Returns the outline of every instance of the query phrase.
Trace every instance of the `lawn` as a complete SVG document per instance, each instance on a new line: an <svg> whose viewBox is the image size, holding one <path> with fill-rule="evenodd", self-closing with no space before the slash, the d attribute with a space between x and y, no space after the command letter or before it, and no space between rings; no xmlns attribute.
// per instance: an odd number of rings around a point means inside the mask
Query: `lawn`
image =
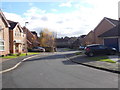
<svg viewBox="0 0 120 90"><path fill-rule="evenodd" d="M106 56L98 56L94 57L88 57L88 59L96 61L103 61L112 63L116 63L116 62L110 59Z"/></svg>
<svg viewBox="0 0 120 90"><path fill-rule="evenodd" d="M18 57L17 54L7 55L9 56L0 57L0 58L4 58L8 59L15 58L23 56L26 56L26 53L22 53L22 55L21 53ZM27 55L30 55L39 54L41 53L32 52L28 52Z"/></svg>
<svg viewBox="0 0 120 90"><path fill-rule="evenodd" d="M67 51L68 51L72 49L66 48L62 50Z"/></svg>
<svg viewBox="0 0 120 90"><path fill-rule="evenodd" d="M77 52L74 54L78 55L82 55L84 53L80 52Z"/></svg>

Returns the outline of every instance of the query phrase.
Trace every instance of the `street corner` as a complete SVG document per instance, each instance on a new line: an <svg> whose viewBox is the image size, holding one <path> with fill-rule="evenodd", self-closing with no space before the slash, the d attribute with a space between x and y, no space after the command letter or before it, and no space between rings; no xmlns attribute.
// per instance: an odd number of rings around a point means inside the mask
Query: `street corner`
<svg viewBox="0 0 120 90"><path fill-rule="evenodd" d="M23 57L20 57L12 59L3 59L6 61L1 62L1 68L0 73L3 73L8 72L15 69L25 61L26 61L31 58L39 56L39 54L37 55L31 55Z"/></svg>
<svg viewBox="0 0 120 90"><path fill-rule="evenodd" d="M83 65L94 68L107 71L115 73L120 73L118 67L118 63L117 63L119 60L117 55L106 56L108 55L103 56L89 57L85 55L75 55L71 57L68 57L68 59L75 63Z"/></svg>

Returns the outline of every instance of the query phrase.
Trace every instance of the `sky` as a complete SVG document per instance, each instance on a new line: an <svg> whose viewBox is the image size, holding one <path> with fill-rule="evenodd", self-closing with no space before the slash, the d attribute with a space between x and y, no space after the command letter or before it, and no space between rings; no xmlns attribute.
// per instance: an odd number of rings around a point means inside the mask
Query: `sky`
<svg viewBox="0 0 120 90"><path fill-rule="evenodd" d="M26 24L26 26L27 28L32 31L36 31L39 34L42 29L47 28L51 31L57 33L57 37L63 37L67 36L72 37L77 36L75 37L82 35L87 34L97 26L104 17L107 17L113 19L118 19L118 4L119 0L60 0L62 1L58 0L2 0L0 3L0 7L2 10L5 16L8 20L13 20L11 21L19 22L21 26L25 26L25 22L30 22Z"/></svg>

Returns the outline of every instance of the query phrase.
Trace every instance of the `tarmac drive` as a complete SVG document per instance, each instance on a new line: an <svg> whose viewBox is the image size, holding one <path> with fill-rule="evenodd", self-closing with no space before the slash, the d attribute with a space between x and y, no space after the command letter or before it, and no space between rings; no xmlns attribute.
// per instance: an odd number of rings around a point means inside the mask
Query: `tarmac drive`
<svg viewBox="0 0 120 90"><path fill-rule="evenodd" d="M48 53L44 53L37 57L33 58L28 61L23 62L18 68L14 70L3 74L2 77L2 84L3 88L118 88L118 74L108 72L80 65L72 62L66 58L65 58L64 54L67 54L72 52L74 51L64 52Z"/></svg>

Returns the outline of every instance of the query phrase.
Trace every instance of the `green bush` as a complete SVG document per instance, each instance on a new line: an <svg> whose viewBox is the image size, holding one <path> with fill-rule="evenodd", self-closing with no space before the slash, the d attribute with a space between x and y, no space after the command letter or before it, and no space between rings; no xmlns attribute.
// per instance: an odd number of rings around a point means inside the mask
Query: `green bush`
<svg viewBox="0 0 120 90"><path fill-rule="evenodd" d="M17 53L16 56L20 56L21 54L22 53Z"/></svg>

